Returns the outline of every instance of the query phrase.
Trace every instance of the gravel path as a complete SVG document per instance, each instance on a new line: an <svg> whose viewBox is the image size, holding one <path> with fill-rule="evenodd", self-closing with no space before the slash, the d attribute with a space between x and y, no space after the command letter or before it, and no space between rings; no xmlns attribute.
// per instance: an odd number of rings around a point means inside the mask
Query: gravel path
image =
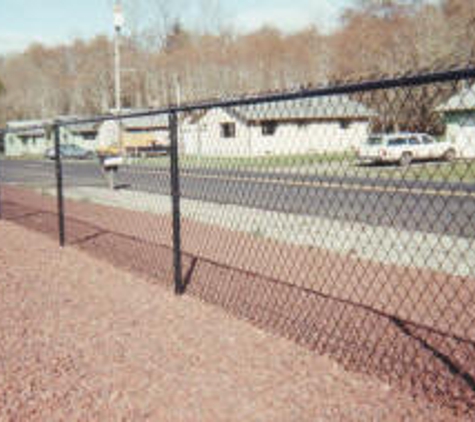
<svg viewBox="0 0 475 422"><path fill-rule="evenodd" d="M317 249L305 249L185 219L183 224L184 272L186 276L188 294L223 308L227 314L249 321L254 325L299 343L319 355L328 354L347 369L374 375L395 385L402 385L406 390L453 409L459 414L475 414L474 363L475 359L474 296L474 280L426 270L401 268ZM67 201L67 242L69 247L83 250L95 258L155 283L172 283L171 222L168 216L133 211L86 202ZM3 188L4 216L9 220L50 235L56 245L57 228L56 207L54 198L15 188Z"/></svg>
<svg viewBox="0 0 475 422"><path fill-rule="evenodd" d="M149 284L136 276L120 271L73 248L58 250L55 242L41 234L31 232L10 223L1 222L0 231L0 421L104 421L108 420L197 421L380 421L416 420L447 421L456 420L442 410L415 401L368 377L347 372L326 357L320 357L290 342L273 336L232 318L217 309L190 298L177 298L160 286Z"/></svg>
<svg viewBox="0 0 475 422"><path fill-rule="evenodd" d="M404 230L387 226L377 226L355 222L254 209L230 204L221 204L181 198L181 210L183 216L206 224L210 224L233 230L304 247L316 247L338 253L350 253L361 258L388 264L440 271L459 276L475 276L475 239L455 236ZM104 188L86 187L76 187L64 190L66 197L74 200L85 201L132 210L167 215L171 214L171 202L169 196L121 190L112 191ZM49 195L55 195L55 189L47 190Z"/></svg>

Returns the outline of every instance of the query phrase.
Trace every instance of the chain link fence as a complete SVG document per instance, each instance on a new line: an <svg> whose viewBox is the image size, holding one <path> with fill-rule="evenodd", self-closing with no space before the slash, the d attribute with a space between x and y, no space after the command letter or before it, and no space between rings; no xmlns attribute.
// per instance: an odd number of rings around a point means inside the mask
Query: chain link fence
<svg viewBox="0 0 475 422"><path fill-rule="evenodd" d="M119 116L107 116L90 119L63 119L33 128L9 127L4 135L5 155L0 164L2 218L58 236L61 244L74 245L127 270L138 272L153 282L167 282L180 294L187 293L224 308L230 313L333 358L350 369L370 373L459 412L475 416L475 87L475 71L468 69L249 98L180 106ZM120 155L120 160L91 158L94 153L75 156L66 150L79 142L70 134L85 125L98 134L81 139L83 150ZM15 158L31 141L44 142L28 131L41 131L49 148L44 160Z"/></svg>

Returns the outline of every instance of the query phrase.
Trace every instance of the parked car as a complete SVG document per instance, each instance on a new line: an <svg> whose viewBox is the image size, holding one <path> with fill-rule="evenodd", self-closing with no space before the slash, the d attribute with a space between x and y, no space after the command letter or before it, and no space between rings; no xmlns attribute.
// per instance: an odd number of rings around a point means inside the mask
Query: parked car
<svg viewBox="0 0 475 422"><path fill-rule="evenodd" d="M81 159L79 160L87 159L91 159L95 157L95 153L92 151L83 148L77 145L73 144L65 144L60 146L60 154L61 158L68 159ZM55 159L56 156L54 148L50 148L45 151L44 157L50 159Z"/></svg>
<svg viewBox="0 0 475 422"><path fill-rule="evenodd" d="M408 166L412 161L419 160L437 160L442 159L448 161L454 160L457 156L457 151L454 145L448 142L437 141L434 137L423 133L394 133L390 134L373 135L369 137L366 143L358 152L358 156L361 161L366 161L380 163L398 163L402 166Z"/></svg>

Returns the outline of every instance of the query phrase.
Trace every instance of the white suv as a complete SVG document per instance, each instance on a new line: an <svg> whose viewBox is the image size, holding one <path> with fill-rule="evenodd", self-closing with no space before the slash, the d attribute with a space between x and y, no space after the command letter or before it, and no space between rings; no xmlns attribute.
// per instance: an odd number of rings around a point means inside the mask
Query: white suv
<svg viewBox="0 0 475 422"><path fill-rule="evenodd" d="M398 163L402 166L407 166L414 160L428 160L443 159L449 161L454 160L457 156L457 152L454 145L447 142L439 142L430 135L422 133L396 133L392 134L373 135L369 137L365 145L359 151L358 156L361 161L381 162L393 162Z"/></svg>

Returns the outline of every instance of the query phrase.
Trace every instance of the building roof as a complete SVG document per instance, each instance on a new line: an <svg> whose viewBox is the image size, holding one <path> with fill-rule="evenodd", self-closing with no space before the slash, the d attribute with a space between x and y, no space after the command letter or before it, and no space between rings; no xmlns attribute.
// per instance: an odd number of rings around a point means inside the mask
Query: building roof
<svg viewBox="0 0 475 422"><path fill-rule="evenodd" d="M96 132L98 129L99 124L96 122L89 122L85 123L81 122L81 123L70 125L69 128L70 131L75 133L92 132ZM76 120L86 119L85 118L80 116L69 115L67 116L60 116L59 115L58 120L64 120L70 122Z"/></svg>
<svg viewBox="0 0 475 422"><path fill-rule="evenodd" d="M20 135L42 136L45 132L43 126L50 122L46 120L23 120L21 121L13 121L7 122L7 129L18 131Z"/></svg>
<svg viewBox="0 0 475 422"><path fill-rule="evenodd" d="M127 129L153 129L167 127L168 125L168 115L166 114L129 118L125 117L129 114L147 113L149 110L145 109L123 109L121 113L125 116L120 121L123 126ZM70 130L73 132L96 132L101 124L97 122L91 122L87 123L81 123L70 125ZM75 119L80 120L85 118L78 116L62 116L58 119L62 119L70 121ZM116 120L106 120L103 122L116 122Z"/></svg>
<svg viewBox="0 0 475 422"><path fill-rule="evenodd" d="M97 132L98 130L98 123L92 123L88 122L90 123L81 123L76 125L70 126L70 130L73 132L79 133L90 132Z"/></svg>
<svg viewBox="0 0 475 422"><path fill-rule="evenodd" d="M226 111L247 122L269 120L323 120L346 119L367 119L376 116L376 112L345 95L307 98L296 100L290 100L279 102L253 105L241 107L234 107Z"/></svg>
<svg viewBox="0 0 475 422"><path fill-rule="evenodd" d="M124 126L128 129L138 129L142 128L146 129L161 128L168 127L168 114L161 114L157 115L139 117L129 118L125 118L121 121Z"/></svg>
<svg viewBox="0 0 475 422"><path fill-rule="evenodd" d="M43 128L46 124L51 124L53 120L41 120L12 121L7 123L7 127L10 129L14 129L18 131L21 131L20 134L36 134L36 135L45 133ZM97 131L97 123L79 123L69 127L72 132L90 132ZM58 119L59 121L63 120L67 120L69 122L75 119L81 120L81 116L59 116ZM35 127L31 130L30 127ZM20 130L25 127L25 130Z"/></svg>
<svg viewBox="0 0 475 422"><path fill-rule="evenodd" d="M126 116L130 114L134 114L147 113L152 111L146 108L142 109L135 109L127 108L121 110L121 114L125 117L120 120L122 125L127 129L150 129L163 128L168 127L168 114L162 114L138 117L127 118ZM111 110L112 114L115 114L115 110Z"/></svg>
<svg viewBox="0 0 475 422"><path fill-rule="evenodd" d="M436 111L443 113L472 110L475 110L475 84L470 87L466 87L459 93L453 96L446 102L437 107Z"/></svg>

